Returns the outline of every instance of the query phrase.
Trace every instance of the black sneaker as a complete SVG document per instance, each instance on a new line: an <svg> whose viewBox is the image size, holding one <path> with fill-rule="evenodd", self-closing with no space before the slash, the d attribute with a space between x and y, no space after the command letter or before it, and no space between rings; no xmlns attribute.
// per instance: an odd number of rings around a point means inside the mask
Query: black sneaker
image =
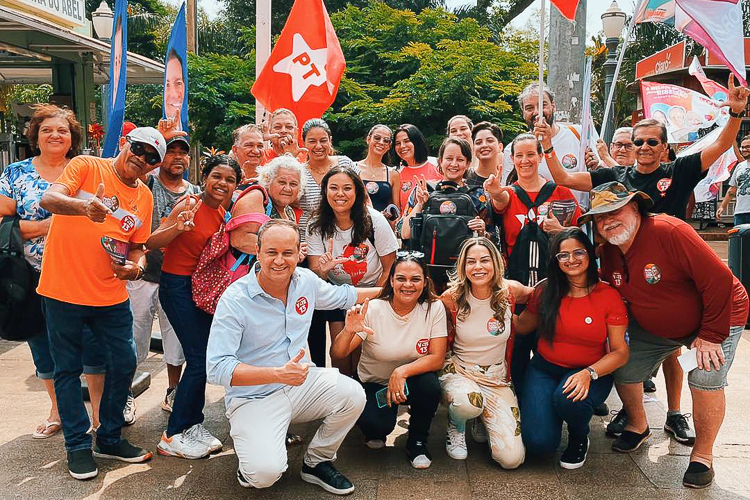
<svg viewBox="0 0 750 500"><path fill-rule="evenodd" d="M411 464L415 469L425 469L431 466L431 456L425 443L421 441L415 441L412 443L407 442L406 451Z"/></svg>
<svg viewBox="0 0 750 500"><path fill-rule="evenodd" d="M687 487L698 489L704 488L708 486L712 483L714 476L714 471L712 467L710 468L699 462L690 462L689 466L686 471L683 477L683 485Z"/></svg>
<svg viewBox="0 0 750 500"><path fill-rule="evenodd" d="M562 468L571 470L579 468L584 464L586 460L589 443L588 437L582 439L574 439L569 436L568 446L563 453L560 459L560 465Z"/></svg>
<svg viewBox="0 0 750 500"><path fill-rule="evenodd" d="M682 444L692 446L695 441L695 433L690 427L686 419L692 415L678 413L667 417L664 427L665 432L669 434L677 441Z"/></svg>
<svg viewBox="0 0 750 500"><path fill-rule="evenodd" d="M630 431L624 430L618 438L612 443L612 449L619 452L628 453L637 450L651 435L650 429L648 428L642 433L638 433Z"/></svg>
<svg viewBox="0 0 750 500"><path fill-rule="evenodd" d="M607 436L613 437L617 437L621 435L627 424L627 413L623 407L619 412L613 411L611 412L614 416L610 421L606 428L605 432Z"/></svg>
<svg viewBox="0 0 750 500"><path fill-rule="evenodd" d="M70 452L67 452L68 469L71 476L76 479L81 480L91 479L97 476L98 470L92 455L91 449L83 449Z"/></svg>
<svg viewBox="0 0 750 500"><path fill-rule="evenodd" d="M651 393L656 392L656 388L655 384L652 379L648 379L644 381L643 382L643 388L644 392L649 393Z"/></svg>
<svg viewBox="0 0 750 500"><path fill-rule="evenodd" d="M245 488L251 488L251 484L244 476L239 468L238 467L237 474L237 478L240 485Z"/></svg>
<svg viewBox="0 0 750 500"><path fill-rule="evenodd" d="M607 416L610 412L607 404L606 403L602 403L594 408L593 413L594 415L599 416Z"/></svg>
<svg viewBox="0 0 750 500"><path fill-rule="evenodd" d="M152 458L152 453L147 450L135 446L131 444L125 439L121 439L116 445L105 445L97 443L94 448L93 455L98 458L114 459L130 463L137 463L144 462Z"/></svg>
<svg viewBox="0 0 750 500"><path fill-rule="evenodd" d="M352 493L356 487L342 474L334 467L330 461L318 463L314 468L303 463L301 471L301 479L307 482L318 485L328 492L339 495L346 495Z"/></svg>

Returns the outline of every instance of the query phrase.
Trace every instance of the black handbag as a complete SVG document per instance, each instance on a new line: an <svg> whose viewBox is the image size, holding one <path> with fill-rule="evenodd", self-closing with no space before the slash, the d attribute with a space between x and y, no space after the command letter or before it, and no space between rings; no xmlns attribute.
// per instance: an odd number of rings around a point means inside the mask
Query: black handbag
<svg viewBox="0 0 750 500"><path fill-rule="evenodd" d="M4 216L0 225L0 338L7 340L20 341L29 339L46 331L41 305L41 299L35 290L38 283L38 273L24 258L23 241L20 230L20 219L16 216L12 217Z"/></svg>

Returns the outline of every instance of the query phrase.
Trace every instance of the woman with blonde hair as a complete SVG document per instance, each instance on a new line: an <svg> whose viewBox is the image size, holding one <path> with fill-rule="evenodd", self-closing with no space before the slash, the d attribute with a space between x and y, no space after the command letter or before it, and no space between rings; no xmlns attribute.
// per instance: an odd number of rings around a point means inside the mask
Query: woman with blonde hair
<svg viewBox="0 0 750 500"><path fill-rule="evenodd" d="M514 338L512 326L513 309L516 302L526 302L533 289L511 280L504 279L503 260L497 247L487 238L475 237L465 241L459 253L455 270L451 275L448 289L442 294L441 299L449 311L454 331L453 342L439 376L444 402L448 409L448 425L446 443L446 451L451 458L462 460L467 458L465 430L467 420L477 418L471 433L477 442L489 442L493 459L506 469L516 469L525 459L525 450L521 438L519 405L510 381L510 362Z"/></svg>

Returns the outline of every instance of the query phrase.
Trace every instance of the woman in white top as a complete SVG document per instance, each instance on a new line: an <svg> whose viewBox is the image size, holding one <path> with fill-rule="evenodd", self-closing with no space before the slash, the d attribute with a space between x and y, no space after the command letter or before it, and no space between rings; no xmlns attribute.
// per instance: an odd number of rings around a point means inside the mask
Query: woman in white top
<svg viewBox="0 0 750 500"><path fill-rule="evenodd" d="M350 284L356 286L383 286L395 258L398 242L388 222L382 214L367 204L367 196L363 182L352 169L336 165L321 180L322 199L308 226L307 245L309 268L322 278L336 284ZM317 366L325 366L325 330L311 328L309 337L312 360ZM333 340L344 326L345 310L315 312L324 315L329 324L330 333ZM339 358L332 356L331 363L345 375L352 374L356 365L349 357Z"/></svg>
<svg viewBox="0 0 750 500"><path fill-rule="evenodd" d="M510 361L513 343L512 318L514 302L525 302L533 289L503 278L504 268L500 252L490 240L480 237L466 240L460 250L455 271L451 277L448 290L440 298L451 313L451 322L455 327L455 338L439 376L443 394L443 401L448 407L448 425L446 443L446 451L451 458L462 460L467 458L465 430L467 420L477 418L471 433L477 442L489 442L492 458L504 468L514 469L524 462L525 451L521 436L519 404L510 383Z"/></svg>
<svg viewBox="0 0 750 500"><path fill-rule="evenodd" d="M362 353L358 366L358 376L364 387L367 398L366 406L357 423L365 435L367 447L383 448L387 436L395 429L399 403L410 405L410 422L406 450L412 466L416 468L428 468L431 463L427 442L430 426L438 406L440 397L440 386L435 372L442 366L447 342L447 326L445 308L436 298L421 253L400 252L379 297L347 312L345 328L336 339L331 349L332 356L345 356L361 345Z"/></svg>

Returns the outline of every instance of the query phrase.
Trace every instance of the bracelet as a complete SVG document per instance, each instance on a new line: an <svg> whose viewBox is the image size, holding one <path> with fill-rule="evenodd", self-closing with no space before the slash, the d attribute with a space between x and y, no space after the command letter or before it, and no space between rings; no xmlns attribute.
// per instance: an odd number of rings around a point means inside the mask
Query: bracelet
<svg viewBox="0 0 750 500"><path fill-rule="evenodd" d="M729 115L734 118L742 118L746 116L746 109L743 109L741 112L737 113L733 112L731 108L729 108Z"/></svg>
<svg viewBox="0 0 750 500"><path fill-rule="evenodd" d="M552 146L548 149L543 151L546 156L554 151L554 146Z"/></svg>
<svg viewBox="0 0 750 500"><path fill-rule="evenodd" d="M139 271L138 273L134 279L133 281L137 281L142 279L145 274L145 269L143 266L139 265L138 266Z"/></svg>
<svg viewBox="0 0 750 500"><path fill-rule="evenodd" d="M552 159L556 157L556 154L553 148L550 148L550 152L548 154L546 151L544 155L546 159Z"/></svg>

